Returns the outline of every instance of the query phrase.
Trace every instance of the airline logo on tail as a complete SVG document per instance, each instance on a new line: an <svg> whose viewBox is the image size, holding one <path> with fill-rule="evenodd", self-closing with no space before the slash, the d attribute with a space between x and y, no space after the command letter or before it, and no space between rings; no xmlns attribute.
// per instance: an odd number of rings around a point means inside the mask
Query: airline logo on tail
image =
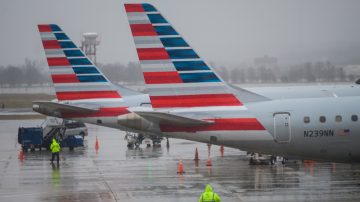
<svg viewBox="0 0 360 202"><path fill-rule="evenodd" d="M119 93L93 63L69 38L60 28L60 27L54 24L43 24L38 26L50 71L52 80L54 84L57 97L59 101L68 100L104 99L112 99L121 98Z"/></svg>
<svg viewBox="0 0 360 202"><path fill-rule="evenodd" d="M194 107L229 106L241 106L243 105L231 92L223 81L216 74L197 54L169 23L151 4L125 4L125 7L134 39L138 55L143 71L144 78L148 89L153 108L171 108Z"/></svg>
<svg viewBox="0 0 360 202"><path fill-rule="evenodd" d="M45 52L51 76L55 89L57 99L62 102L74 104L74 105L66 105L59 103L39 102L35 103L47 110L47 115L60 116L52 113L59 110L62 118L87 117L114 117L128 113L127 107L118 90L93 63L69 38L58 25L52 24L43 24L38 26L42 42ZM81 104L76 106L76 103Z"/></svg>
<svg viewBox="0 0 360 202"><path fill-rule="evenodd" d="M184 132L207 131L215 131L219 130L224 131L240 130L253 131L265 131L265 129L257 119L252 116L240 100L233 94L231 90L213 70L209 65L207 65L171 25L158 11L156 8L149 4L125 4L125 8L141 65L146 85L148 90L152 105L156 112L138 112L138 114L146 119L153 120L159 123L162 132ZM191 116L195 115L196 119L184 116L184 112ZM166 113L161 109L167 109Z"/></svg>

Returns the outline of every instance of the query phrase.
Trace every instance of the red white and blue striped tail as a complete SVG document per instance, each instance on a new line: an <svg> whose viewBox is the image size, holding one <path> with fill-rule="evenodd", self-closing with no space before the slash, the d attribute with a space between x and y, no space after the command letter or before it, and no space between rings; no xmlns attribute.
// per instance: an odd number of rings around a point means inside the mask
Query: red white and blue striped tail
<svg viewBox="0 0 360 202"><path fill-rule="evenodd" d="M153 108L170 108L205 107L232 106L243 106L242 102L233 94L231 90L213 70L210 66L203 61L198 55L170 24L159 12L155 7L149 4L125 4L125 8L141 65Z"/></svg>
<svg viewBox="0 0 360 202"><path fill-rule="evenodd" d="M94 100L98 99L102 100L111 99L121 99L121 96L115 87L94 64L70 39L62 30L58 25L52 24L40 24L38 27L45 52L52 79L55 89L57 98L59 101L70 100Z"/></svg>

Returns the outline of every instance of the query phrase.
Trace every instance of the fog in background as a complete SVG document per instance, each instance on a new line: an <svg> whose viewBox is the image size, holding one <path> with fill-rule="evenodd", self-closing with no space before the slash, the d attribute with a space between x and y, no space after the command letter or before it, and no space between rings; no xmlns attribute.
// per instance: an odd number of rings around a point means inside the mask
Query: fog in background
<svg viewBox="0 0 360 202"><path fill-rule="evenodd" d="M354 0L310 0L300 1L286 0L253 0L249 1L235 0L218 1L214 0L184 0L180 1L170 0L142 1L152 3L172 24L175 28L205 61L212 64L225 80L236 83L253 82L297 82L350 81L357 77L360 66L360 26L358 22L360 18L360 1ZM138 60L123 5L124 1L116 0L99 1L95 0L64 0L60 1L44 0L25 1L21 0L1 0L0 5L0 76L0 85L10 85L4 82L4 71L13 72L5 75L25 75L22 83L29 83L26 72L38 73L42 78L31 78L34 84L49 81L48 71L46 65L46 60L37 28L37 24L50 23L58 24L76 44L80 45L83 32L96 32L100 34L101 43L98 49L97 62L111 80L121 82L131 82L127 80L142 80L138 65ZM29 71L30 67L38 70ZM141 1L126 1L132 3ZM117 73L117 78L111 78ZM8 82L15 82L11 78Z"/></svg>

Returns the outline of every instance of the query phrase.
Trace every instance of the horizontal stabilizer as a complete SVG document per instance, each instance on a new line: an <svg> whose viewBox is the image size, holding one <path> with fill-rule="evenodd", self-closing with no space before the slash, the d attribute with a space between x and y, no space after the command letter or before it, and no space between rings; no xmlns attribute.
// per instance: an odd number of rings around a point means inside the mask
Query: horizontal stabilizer
<svg viewBox="0 0 360 202"><path fill-rule="evenodd" d="M94 107L90 108L81 106L77 106L66 104L57 103L48 101L34 101L33 104L33 110L37 112L51 116L58 117L63 113L84 113L84 114L97 112L100 109Z"/></svg>
<svg viewBox="0 0 360 202"><path fill-rule="evenodd" d="M134 113L135 113L147 120L152 122L156 122L160 124L164 124L174 126L192 127L195 126L203 126L212 124L214 122L210 121L197 119L181 116L162 112L146 111L134 111Z"/></svg>
<svg viewBox="0 0 360 202"><path fill-rule="evenodd" d="M244 103L256 102L267 101L272 100L266 97L255 93L239 87L231 84L228 84L230 87L234 89L234 94Z"/></svg>

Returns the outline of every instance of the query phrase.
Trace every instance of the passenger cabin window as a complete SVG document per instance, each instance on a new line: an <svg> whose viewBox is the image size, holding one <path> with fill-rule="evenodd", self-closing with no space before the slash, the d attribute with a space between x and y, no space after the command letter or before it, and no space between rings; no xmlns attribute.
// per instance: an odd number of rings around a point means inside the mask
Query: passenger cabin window
<svg viewBox="0 0 360 202"><path fill-rule="evenodd" d="M341 122L342 120L342 116L338 115L335 117L335 121L337 122Z"/></svg>
<svg viewBox="0 0 360 202"><path fill-rule="evenodd" d="M352 121L354 122L358 121L358 116L356 115L352 115L351 118Z"/></svg>
<svg viewBox="0 0 360 202"><path fill-rule="evenodd" d="M310 117L306 116L305 118L304 116L304 123L309 123L310 121Z"/></svg>
<svg viewBox="0 0 360 202"><path fill-rule="evenodd" d="M322 123L326 122L326 117L324 116L320 116L319 121Z"/></svg>

